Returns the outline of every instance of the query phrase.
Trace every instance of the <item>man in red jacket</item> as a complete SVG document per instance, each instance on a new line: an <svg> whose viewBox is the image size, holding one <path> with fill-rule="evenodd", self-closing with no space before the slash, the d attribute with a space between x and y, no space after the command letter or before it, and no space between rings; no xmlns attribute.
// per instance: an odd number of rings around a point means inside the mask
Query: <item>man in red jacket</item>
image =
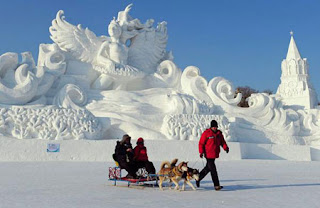
<svg viewBox="0 0 320 208"><path fill-rule="evenodd" d="M220 186L219 180L216 168L215 161L216 158L219 158L220 148L221 145L227 153L229 152L229 148L226 143L224 139L223 135L221 131L217 129L218 125L216 121L212 119L211 124L211 128L205 130L202 134L199 143L199 150L200 156L202 159L204 155L208 163L206 165L200 173L200 175L199 179L196 183L197 187L200 187L200 182L210 171L211 173L212 181L213 181L215 189L217 191L223 188L223 186Z"/></svg>

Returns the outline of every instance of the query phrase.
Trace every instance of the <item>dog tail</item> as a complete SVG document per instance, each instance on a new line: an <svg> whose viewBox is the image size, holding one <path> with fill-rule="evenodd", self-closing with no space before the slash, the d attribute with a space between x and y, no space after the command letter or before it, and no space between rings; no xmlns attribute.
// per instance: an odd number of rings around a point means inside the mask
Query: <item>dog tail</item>
<svg viewBox="0 0 320 208"><path fill-rule="evenodd" d="M178 161L178 159L176 158L172 160L171 163L171 167L177 166L176 165Z"/></svg>
<svg viewBox="0 0 320 208"><path fill-rule="evenodd" d="M165 161L161 163L161 165L160 170L164 168L166 167L164 166L170 167L170 165L169 161Z"/></svg>

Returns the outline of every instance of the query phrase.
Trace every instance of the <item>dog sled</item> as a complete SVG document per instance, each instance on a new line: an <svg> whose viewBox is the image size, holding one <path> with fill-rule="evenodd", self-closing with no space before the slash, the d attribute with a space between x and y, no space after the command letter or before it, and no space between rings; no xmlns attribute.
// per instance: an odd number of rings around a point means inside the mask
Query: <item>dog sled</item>
<svg viewBox="0 0 320 208"><path fill-rule="evenodd" d="M132 185L141 186L146 186L153 187L158 186L162 191L163 189L162 184L165 180L169 179L169 187L171 187L171 181L176 185L175 189L178 190L179 188L179 180L184 179L184 183L181 190L185 190L185 184L188 184L193 190L197 190L190 181L192 179L199 180L199 170L188 167L188 162L181 162L176 166L178 159L174 159L171 163L165 161L161 164L161 168L158 174L149 174L144 167L139 169L136 174L138 178L132 178L122 177L121 170L119 164L115 159L115 167L109 167L109 181L113 181L115 187L117 184L117 182L126 182L128 187ZM158 178L159 180L159 186L158 183Z"/></svg>
<svg viewBox="0 0 320 208"><path fill-rule="evenodd" d="M131 185L138 186L146 186L157 187L158 185L158 175L156 174L150 174L144 169L146 168L140 168L137 173L138 178L128 178L124 176L122 176L122 169L118 166L114 166L116 167L109 167L109 181L113 181L113 185L116 186L118 182L122 182L127 183L127 186L130 187Z"/></svg>

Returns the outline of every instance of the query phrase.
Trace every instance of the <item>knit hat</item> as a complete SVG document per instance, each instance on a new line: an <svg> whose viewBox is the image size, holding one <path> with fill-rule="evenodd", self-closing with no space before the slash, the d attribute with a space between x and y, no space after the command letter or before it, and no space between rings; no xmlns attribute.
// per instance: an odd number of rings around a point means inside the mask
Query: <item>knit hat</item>
<svg viewBox="0 0 320 208"><path fill-rule="evenodd" d="M125 143L125 142L128 138L130 141L131 137L127 134L126 134L124 135L123 136L123 137L120 143L122 144Z"/></svg>
<svg viewBox="0 0 320 208"><path fill-rule="evenodd" d="M211 123L211 128L214 127L218 127L218 124L216 120L212 120Z"/></svg>
<svg viewBox="0 0 320 208"><path fill-rule="evenodd" d="M140 137L139 139L138 137L137 144L139 143L143 143L144 141L142 137Z"/></svg>

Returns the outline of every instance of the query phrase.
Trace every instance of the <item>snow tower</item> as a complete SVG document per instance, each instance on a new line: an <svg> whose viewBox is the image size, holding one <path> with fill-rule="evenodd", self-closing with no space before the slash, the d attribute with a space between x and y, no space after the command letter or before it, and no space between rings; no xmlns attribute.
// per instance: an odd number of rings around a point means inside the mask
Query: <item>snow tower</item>
<svg viewBox="0 0 320 208"><path fill-rule="evenodd" d="M281 67L282 73L281 78L281 82L278 88L277 93L282 97L284 105L290 106L303 107L306 109L311 109L318 105L317 95L309 79L309 66L306 58L302 59L298 50L297 46L293 37L293 33L291 30L291 38L286 58L282 62Z"/></svg>

